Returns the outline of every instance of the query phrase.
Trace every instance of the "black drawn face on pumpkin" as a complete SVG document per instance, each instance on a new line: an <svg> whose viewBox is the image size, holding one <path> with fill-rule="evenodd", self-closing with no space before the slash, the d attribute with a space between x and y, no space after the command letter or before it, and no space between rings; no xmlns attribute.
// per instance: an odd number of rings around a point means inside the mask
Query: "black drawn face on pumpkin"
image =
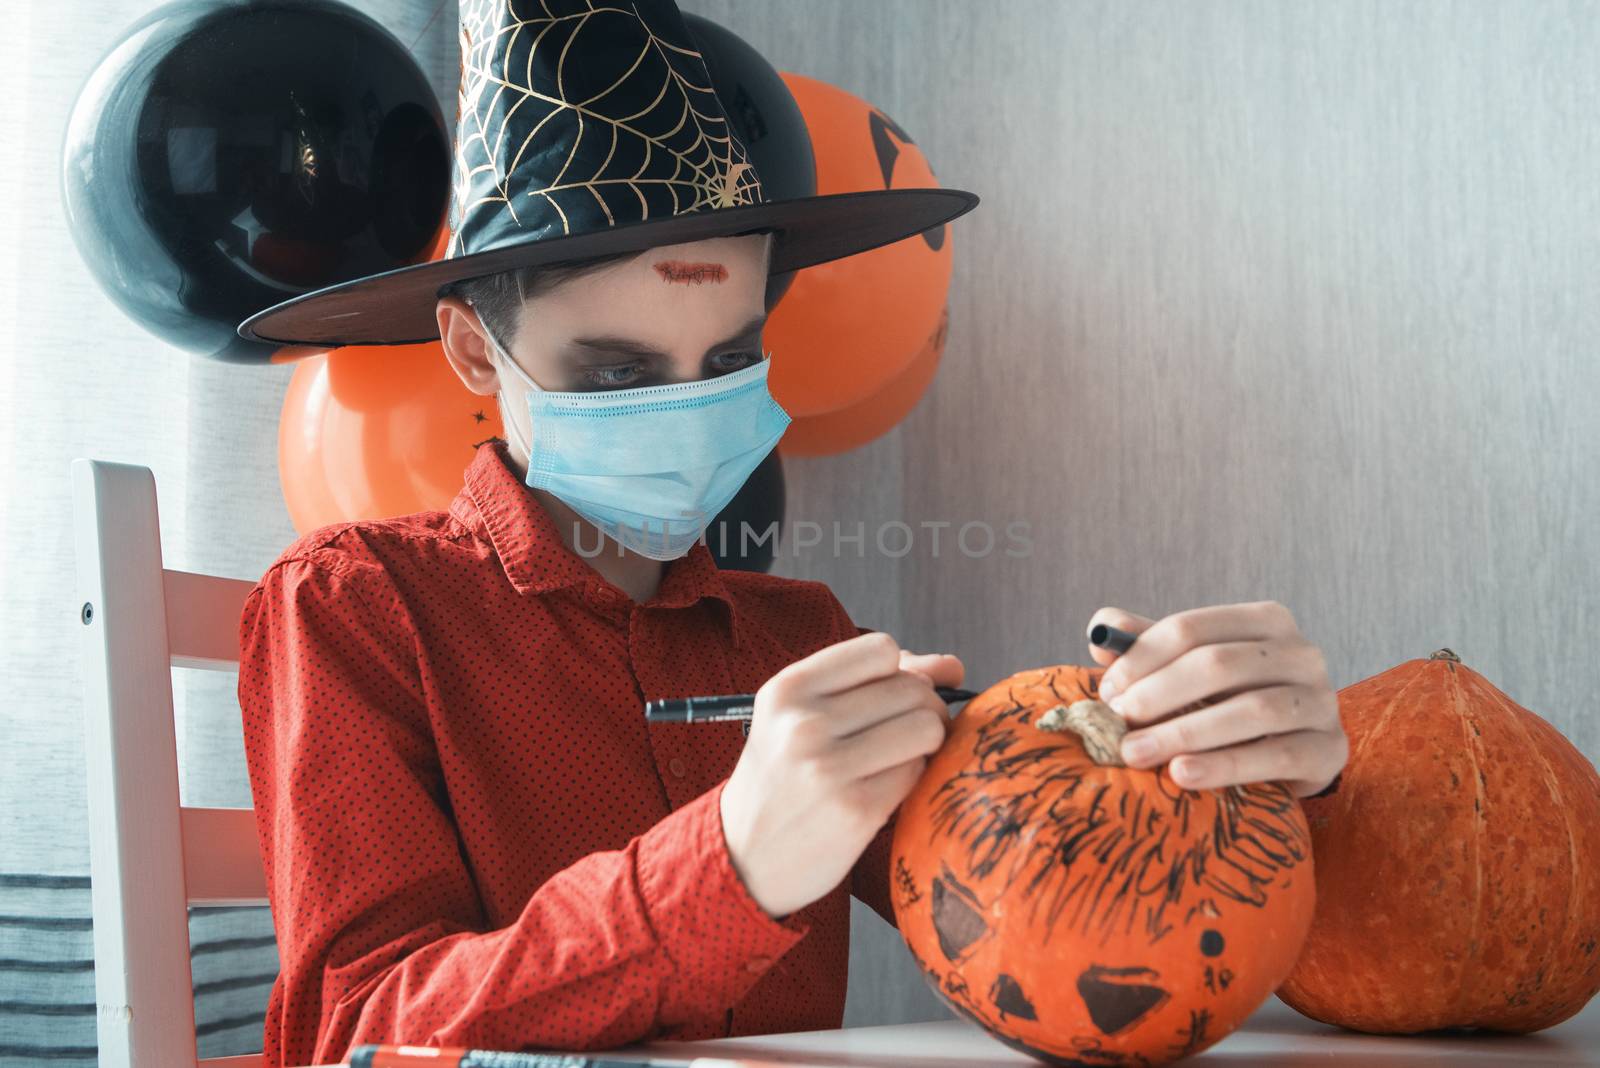
<svg viewBox="0 0 1600 1068"><path fill-rule="evenodd" d="M1046 1017L1068 988L1093 1030L1072 1038L1085 1063L1116 1052L1100 1043L1127 1036L1182 995L1189 1008L1163 1016L1161 1043L1180 1056L1207 1046L1215 1021L1208 1006L1237 979L1226 963L1230 931L1268 902L1269 892L1309 859L1310 843L1291 795L1272 783L1204 793L1185 790L1165 777L1145 779L1139 789L1113 788L1110 769L1065 759L1059 750L1079 743L1032 727L1033 708L1017 701L979 723L971 743L973 757L929 794L928 821L940 870L921 886L901 857L896 859L895 892L904 906L926 898L940 959L918 961L945 1002L992 1030L1015 1019L1048 1024ZM1018 952L1028 939L1064 938L1084 947L1079 968L1061 975L1050 992L1035 990L993 948L1002 914L1030 917L1027 939L1012 930L1006 953ZM1027 1050L1019 1041L996 1032L1002 1040Z"/></svg>

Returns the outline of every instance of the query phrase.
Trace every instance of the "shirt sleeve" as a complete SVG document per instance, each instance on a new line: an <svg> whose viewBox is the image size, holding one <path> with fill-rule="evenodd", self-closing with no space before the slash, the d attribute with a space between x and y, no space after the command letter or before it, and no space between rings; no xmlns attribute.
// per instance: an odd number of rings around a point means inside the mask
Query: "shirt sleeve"
<svg viewBox="0 0 1600 1068"><path fill-rule="evenodd" d="M890 869L891 843L898 809L863 852L852 870L851 893L857 898L870 907L892 926L898 927L890 897Z"/></svg>
<svg viewBox="0 0 1600 1068"><path fill-rule="evenodd" d="M545 880L510 925L490 930L461 848L433 737L412 631L401 600L383 571L324 548L332 556L291 557L274 564L247 597L241 618L239 694L257 827L282 965L268 1005L265 1065L331 1063L362 1042L493 1048L602 1048L665 1037L721 1017L811 926L797 914L774 920L754 900L731 864L718 805L725 780L619 848L593 852Z"/></svg>

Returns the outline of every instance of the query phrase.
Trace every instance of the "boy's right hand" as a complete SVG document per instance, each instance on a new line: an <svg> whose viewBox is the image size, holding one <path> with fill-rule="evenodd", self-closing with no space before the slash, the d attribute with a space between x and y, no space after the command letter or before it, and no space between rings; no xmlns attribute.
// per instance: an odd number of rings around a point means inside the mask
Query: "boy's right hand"
<svg viewBox="0 0 1600 1068"><path fill-rule="evenodd" d="M941 746L948 732L949 712L933 686L958 686L964 673L960 660L947 654L917 655L906 652L886 633L872 632L831 645L780 670L757 691L749 738L720 798L722 823L733 865L757 903L770 915L780 919L826 894L846 877L865 848L920 777L929 756Z"/></svg>

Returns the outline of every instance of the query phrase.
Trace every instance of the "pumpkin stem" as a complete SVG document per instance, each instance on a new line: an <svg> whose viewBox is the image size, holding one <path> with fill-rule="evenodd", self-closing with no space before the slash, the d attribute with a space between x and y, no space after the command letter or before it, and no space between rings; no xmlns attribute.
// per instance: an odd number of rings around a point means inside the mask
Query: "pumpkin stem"
<svg viewBox="0 0 1600 1068"><path fill-rule="evenodd" d="M1120 755L1120 741L1129 729L1123 719L1106 704L1096 699L1082 699L1074 702L1069 706L1059 704L1046 711L1034 724L1037 729L1052 731L1076 733L1082 739L1085 749L1098 766L1126 766Z"/></svg>
<svg viewBox="0 0 1600 1068"><path fill-rule="evenodd" d="M1457 663L1461 662L1459 656L1447 648L1442 648L1430 654L1429 660L1447 660Z"/></svg>

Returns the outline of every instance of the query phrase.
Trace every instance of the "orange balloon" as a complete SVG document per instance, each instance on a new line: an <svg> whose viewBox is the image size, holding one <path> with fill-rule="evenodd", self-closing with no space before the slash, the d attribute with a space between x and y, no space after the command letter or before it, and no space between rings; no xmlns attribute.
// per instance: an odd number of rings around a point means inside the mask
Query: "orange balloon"
<svg viewBox="0 0 1600 1068"><path fill-rule="evenodd" d="M332 500L327 479L321 468L320 438L327 396L326 379L326 353L301 358L296 364L282 403L279 426L278 447L280 482L292 524L297 532L303 535L319 527L345 519Z"/></svg>
<svg viewBox="0 0 1600 1068"><path fill-rule="evenodd" d="M326 346L318 345L287 345L278 348L270 356L268 362L276 364L281 363L290 363L316 356L325 355L329 350Z"/></svg>
<svg viewBox="0 0 1600 1068"><path fill-rule="evenodd" d="M793 419L779 443L779 449L785 456L814 456L836 454L861 446L885 434L913 410L933 380L943 352L948 324L948 310L946 306L936 330L909 366L877 393L854 405L833 412Z"/></svg>
<svg viewBox="0 0 1600 1068"><path fill-rule="evenodd" d="M951 228L947 223L921 234L834 261L802 269L768 318L764 339L774 356L768 383L776 399L793 417L813 416L862 403L887 386L922 352L945 304L952 270ZM939 185L925 157L895 121L865 100L825 82L789 72L779 72L802 111L815 153L818 195L898 188L935 188Z"/></svg>
<svg viewBox="0 0 1600 1068"><path fill-rule="evenodd" d="M495 399L469 392L444 357L438 340L414 345L352 346L298 361L284 398L279 435L280 478L292 523L301 535L328 523L445 509L459 491L477 446L490 437L504 437Z"/></svg>

